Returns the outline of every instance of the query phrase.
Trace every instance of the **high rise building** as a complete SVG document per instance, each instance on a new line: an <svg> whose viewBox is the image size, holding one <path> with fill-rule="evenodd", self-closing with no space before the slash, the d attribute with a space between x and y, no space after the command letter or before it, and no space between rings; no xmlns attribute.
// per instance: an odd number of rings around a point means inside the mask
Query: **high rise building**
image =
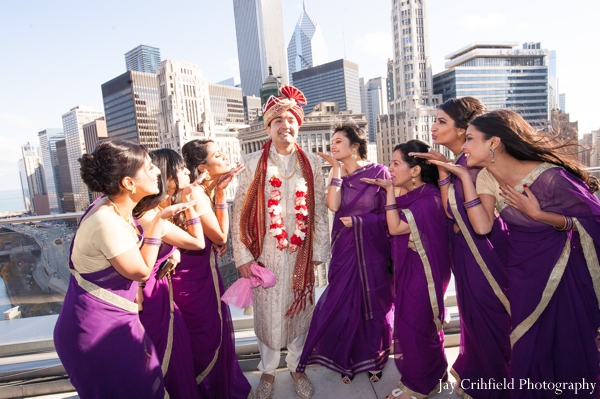
<svg viewBox="0 0 600 399"><path fill-rule="evenodd" d="M49 206L49 210L51 214L58 214L63 212L61 199L62 195L60 184L60 176L58 168L58 161L56 151L56 142L64 139L64 135L61 129L46 129L38 133L42 161L44 169L44 174L47 191Z"/></svg>
<svg viewBox="0 0 600 399"><path fill-rule="evenodd" d="M441 101L441 96L434 95L432 89L432 72L428 31L428 16L425 0L391 0L392 6L391 18L394 41L394 59L391 66L393 70L393 84L389 93L393 96L393 100L388 103L388 114L379 116L377 124L377 146L379 163L390 164L394 145L413 139L417 139L432 144L429 131L437 113L437 108ZM445 151L438 146L433 146L437 150Z"/></svg>
<svg viewBox="0 0 600 399"><path fill-rule="evenodd" d="M596 154L593 148L593 142L594 132L590 133L583 134L583 135L579 142L581 149L579 153L579 161L587 167L592 167L592 154Z"/></svg>
<svg viewBox="0 0 600 399"><path fill-rule="evenodd" d="M214 118L214 124L217 125L244 124L244 108L242 92L241 88L218 84L209 84L209 93L211 110Z"/></svg>
<svg viewBox="0 0 600 399"><path fill-rule="evenodd" d="M328 58L326 44L320 27L307 12L303 3L303 11L296 25L290 41L287 48L288 63L290 84L293 84L293 73L301 70L310 68L327 62Z"/></svg>
<svg viewBox="0 0 600 399"><path fill-rule="evenodd" d="M25 174L27 181L30 204L33 204L33 210L38 215L43 215L50 214L50 211L42 161L39 149L29 142L21 147Z"/></svg>
<svg viewBox="0 0 600 399"><path fill-rule="evenodd" d="M557 55L555 50L551 50L549 55L548 82L548 91L549 109L550 111L554 110L559 109L558 96L558 89L557 66Z"/></svg>
<svg viewBox="0 0 600 399"><path fill-rule="evenodd" d="M388 59L387 64L386 84L387 90L386 89L387 99L388 103L393 101L395 97L394 94L394 63L392 59Z"/></svg>
<svg viewBox="0 0 600 399"><path fill-rule="evenodd" d="M56 144L58 167L59 173L61 177L60 182L60 191L63 195L58 199L61 203L62 213L67 213L76 212L75 202L74 198L73 189L70 176L70 167L66 139L56 141Z"/></svg>
<svg viewBox="0 0 600 399"><path fill-rule="evenodd" d="M86 153L90 154L94 151L99 141L108 138L107 127L105 117L101 117L82 126L84 137Z"/></svg>
<svg viewBox="0 0 600 399"><path fill-rule="evenodd" d="M559 108L561 111L566 113L566 94L564 93L560 93L559 96Z"/></svg>
<svg viewBox="0 0 600 399"><path fill-rule="evenodd" d="M24 159L18 159L18 168L20 181L25 209L27 211L32 211L32 205L27 176L27 172L26 172Z"/></svg>
<svg viewBox="0 0 600 399"><path fill-rule="evenodd" d="M102 85L102 92L108 137L129 140L144 145L150 150L159 149L158 130L158 119L160 112L160 101L158 79L156 74L133 71L128 71L123 74Z"/></svg>
<svg viewBox="0 0 600 399"><path fill-rule="evenodd" d="M288 83L288 74L285 49L281 0L233 0L239 65L241 84L244 95L251 95L258 96L263 82L267 77L268 67L272 66L275 76L280 76L283 83Z"/></svg>
<svg viewBox="0 0 600 399"><path fill-rule="evenodd" d="M179 152L184 143L197 138L206 138L213 137L213 118L210 104L209 83L202 75L201 71L196 65L186 62L171 60L165 60L160 65L158 74L161 111L159 121L159 147L172 149Z"/></svg>
<svg viewBox="0 0 600 399"><path fill-rule="evenodd" d="M369 142L375 143L377 134L377 119L378 115L388 114L388 106L386 88L386 79L382 77L377 77L369 80L365 83L363 78L360 79L361 89L361 98L362 110L366 115L368 123L368 138Z"/></svg>
<svg viewBox="0 0 600 399"><path fill-rule="evenodd" d="M71 109L68 113L62 114L63 128L68 156L69 168L73 199L75 211L84 211L90 203L90 193L80 177L79 170L80 168L78 160L86 151L83 129L83 125L103 116L103 112L95 110L91 107L85 106L79 106ZM67 175L64 178L61 172L61 180L67 179Z"/></svg>
<svg viewBox="0 0 600 399"><path fill-rule="evenodd" d="M549 122L549 90L548 85L549 69L548 65L549 51L541 48L540 43L525 43L522 48L518 48L518 43L506 42L475 42L446 56L446 70L435 75L434 80L434 93L443 95L443 100L468 96L476 97L489 109L507 108L520 113L528 122L542 126Z"/></svg>
<svg viewBox="0 0 600 399"><path fill-rule="evenodd" d="M156 74L161 61L159 48L157 48L145 45L140 45L125 54L126 67L127 71L135 71Z"/></svg>
<svg viewBox="0 0 600 399"><path fill-rule="evenodd" d="M251 96L243 96L244 116L245 124L250 124L250 122L256 119L262 115L262 109L261 100L259 97Z"/></svg>
<svg viewBox="0 0 600 399"><path fill-rule="evenodd" d="M294 85L303 92L309 104L303 105L304 113L311 113L315 105L322 102L337 102L339 106L340 111L351 111L358 114L362 113L360 98L360 89L358 65L345 59L338 60L293 73L293 77Z"/></svg>

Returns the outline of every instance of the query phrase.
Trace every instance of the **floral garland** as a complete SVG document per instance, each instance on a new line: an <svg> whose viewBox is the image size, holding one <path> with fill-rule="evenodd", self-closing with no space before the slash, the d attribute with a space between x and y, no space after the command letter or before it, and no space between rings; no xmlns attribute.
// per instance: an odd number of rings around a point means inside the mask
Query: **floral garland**
<svg viewBox="0 0 600 399"><path fill-rule="evenodd" d="M282 207L280 203L281 193L277 188L281 187L282 183L278 177L279 171L278 166L271 166L267 168L268 183L273 187L268 202L268 211L270 218L270 232L278 241L277 247L280 251L288 248L290 253L296 252L305 239L308 226L306 222L308 215L308 206L306 201L307 189L306 179L300 178L296 181L295 193L295 210L296 220L294 233L288 242L287 238L287 234L282 216Z"/></svg>

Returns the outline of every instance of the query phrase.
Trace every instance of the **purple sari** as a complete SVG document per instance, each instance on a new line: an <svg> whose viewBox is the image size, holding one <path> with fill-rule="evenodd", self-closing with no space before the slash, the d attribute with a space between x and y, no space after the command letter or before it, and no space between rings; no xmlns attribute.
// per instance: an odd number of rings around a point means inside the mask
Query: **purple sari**
<svg viewBox="0 0 600 399"><path fill-rule="evenodd" d="M555 165L545 163L538 166L514 188L522 193L522 185L527 184L539 202L541 209L576 218L577 231L560 232L551 226L533 220L514 208L497 201L496 206L510 230L507 271L512 313L512 332L510 336L513 351L510 366L511 376L516 384L511 392L512 398L548 398L556 396L555 389L536 389L534 384L521 386L521 380L531 383L587 383L589 388L578 391L576 397L585 396L598 397L600 378L599 354L597 342L600 320L599 302L600 298L600 267L597 262L600 251L600 202L588 189L584 182ZM573 389L564 388L561 397L573 397L575 393ZM595 389L589 387L589 383L596 383Z"/></svg>
<svg viewBox="0 0 600 399"><path fill-rule="evenodd" d="M396 294L394 318L394 354L396 365L401 375L398 386L405 392L420 399L439 391L440 381L447 381L447 362L444 349L442 325L445 319L444 295L450 279L451 264L446 226L446 216L443 208L439 189L430 183L424 185L406 194L396 198L401 219L409 224L416 251L408 248L409 234L392 236L392 255L396 288Z"/></svg>
<svg viewBox="0 0 600 399"><path fill-rule="evenodd" d="M129 398L162 398L166 396L160 365L155 349L150 338L145 332L139 320L138 307L134 302L138 287L137 283L122 276L111 266L97 272L82 274L75 271L73 263L69 260L69 265L72 275L62 308L54 330L54 343L60 359L68 374L73 385L82 399ZM88 209L82 218L93 208L95 201ZM73 249L74 238L71 247L71 253Z"/></svg>
<svg viewBox="0 0 600 399"><path fill-rule="evenodd" d="M496 218L491 234L487 236L477 235L470 224L466 210L462 182L453 174L449 191L448 211L455 219L448 221L451 251L453 258L453 271L455 279L457 304L460 316L460 351L451 371L458 383L457 389L461 396L477 398L507 398L511 395L508 389L477 389L478 385L472 382L493 380L500 381L509 377L510 343L510 306L508 298L508 285L504 260L499 256L505 256L508 236L505 226L500 218ZM466 157L462 154L455 163L468 169L474 182L480 169L466 167ZM454 232L455 223L460 227L459 233ZM466 383L460 384L461 379Z"/></svg>
<svg viewBox="0 0 600 399"><path fill-rule="evenodd" d="M182 250L181 262L177 267L176 272L172 279L174 300L181 312L190 335L196 380L201 398L235 399L247 399L252 393L251 387L242 371L235 352L234 333L229 307L220 299L224 289L211 241L205 236L205 250Z"/></svg>
<svg viewBox="0 0 600 399"><path fill-rule="evenodd" d="M391 343L391 308L393 301L393 279L388 273L388 263L390 259L390 247L384 210L386 192L381 187L360 182L361 178L374 178L390 179L386 166L375 164L370 164L343 178L341 206L335 215L332 232L332 257L329 269L329 284L316 305L307 338L297 371L303 373L307 364L320 364L330 369L351 377L360 372L381 370L388 361ZM352 228L345 227L339 217L352 216Z"/></svg>
<svg viewBox="0 0 600 399"><path fill-rule="evenodd" d="M153 270L143 289L144 298L143 309L140 313L140 320L147 333L151 338L162 366L162 373L164 377L165 387L171 398L190 399L199 398L195 375L189 334L181 313L173 300L170 276L166 276L158 281L157 277L160 265L177 249L173 246L163 243Z"/></svg>

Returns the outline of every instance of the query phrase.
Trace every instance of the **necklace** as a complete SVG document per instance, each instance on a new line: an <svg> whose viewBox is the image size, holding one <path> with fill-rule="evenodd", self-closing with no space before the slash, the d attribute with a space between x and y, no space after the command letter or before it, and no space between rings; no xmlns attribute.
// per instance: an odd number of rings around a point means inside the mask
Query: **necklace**
<svg viewBox="0 0 600 399"><path fill-rule="evenodd" d="M294 158L294 162L293 167L289 175L283 175L278 165L278 176L285 180L289 180L290 179L294 176L298 163L298 158L296 155ZM270 154L269 153L269 158L271 162L275 165L277 165L277 162L272 158Z"/></svg>
<svg viewBox="0 0 600 399"><path fill-rule="evenodd" d="M128 225L134 229L136 231L137 235L141 235L141 233L136 225L133 225L131 222L131 218L126 218L124 214L123 214L118 206L108 197L107 198L107 199L117 211L120 216L126 221Z"/></svg>

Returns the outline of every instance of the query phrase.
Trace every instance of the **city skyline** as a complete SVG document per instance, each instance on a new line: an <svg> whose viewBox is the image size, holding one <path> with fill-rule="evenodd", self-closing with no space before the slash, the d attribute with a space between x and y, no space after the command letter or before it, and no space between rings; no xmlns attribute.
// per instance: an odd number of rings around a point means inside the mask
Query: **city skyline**
<svg viewBox="0 0 600 399"><path fill-rule="evenodd" d="M6 190L20 187L16 163L21 145L28 141L37 142L37 132L47 128L61 128L61 114L81 103L102 109L101 84L125 72L122 55L138 45L145 44L161 48L162 59L173 59L197 64L209 82L214 83L234 76L239 84L233 1L226 1L213 4L190 2L181 3L187 15L215 15L202 24L182 24L178 15L165 16L160 4L149 4L142 10L136 8L136 2L119 5L125 8L122 13L111 13L112 3L86 5L85 9L77 10L67 5L37 1L31 8L17 3L5 5L0 21L0 32L10 39L0 44L5 60L0 69L7 78L0 102L0 136L4 140L0 152L0 174ZM428 0L431 59L434 74L444 70L444 56L473 42L488 40L527 42L542 42L543 47L557 52L557 76L560 81L560 93L567 93L567 112L579 123L580 135L599 129L593 113L599 106L600 82L586 77L585 69L600 63L600 55L590 49L587 38L594 38L594 16L600 12L600 5L592 1L575 3L565 15L563 4L553 0L540 7L531 2L503 1L501 10L496 3L483 3L472 0L462 0L451 4L437 0ZM364 3L350 0L340 7L339 2L306 0L306 10L320 23L329 51L329 61L345 57L359 64L360 77L367 79L385 75L387 58L393 58L391 18L392 1L378 0L369 3L369 12L364 12ZM284 42L288 43L302 9L302 0L286 0L283 4ZM127 17L129 8L141 13L139 21L156 19L160 15L161 30L149 24L132 25Z"/></svg>

